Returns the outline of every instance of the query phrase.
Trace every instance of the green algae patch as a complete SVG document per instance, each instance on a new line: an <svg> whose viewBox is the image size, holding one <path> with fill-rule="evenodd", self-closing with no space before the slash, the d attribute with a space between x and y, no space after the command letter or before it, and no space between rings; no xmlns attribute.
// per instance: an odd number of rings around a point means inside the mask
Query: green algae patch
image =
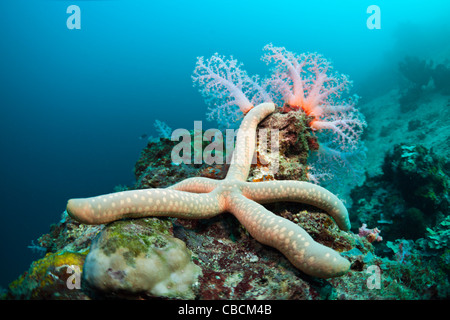
<svg viewBox="0 0 450 320"><path fill-rule="evenodd" d="M146 219L126 220L114 222L108 225L102 233L101 235L100 248L106 256L116 253L121 248L125 248L128 250L124 255L128 264L133 265L135 262L135 258L142 254L146 253L149 247L162 248L168 245L166 237L171 235L172 224L169 219L148 218Z"/></svg>

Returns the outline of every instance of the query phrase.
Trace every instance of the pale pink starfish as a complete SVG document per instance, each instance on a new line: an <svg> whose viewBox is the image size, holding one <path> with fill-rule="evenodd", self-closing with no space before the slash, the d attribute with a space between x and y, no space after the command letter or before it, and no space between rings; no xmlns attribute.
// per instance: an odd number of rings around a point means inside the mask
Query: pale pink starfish
<svg viewBox="0 0 450 320"><path fill-rule="evenodd" d="M259 122L275 110L274 103L262 103L249 111L241 123L237 136L234 161L230 166L225 179L219 180L198 177L186 179L166 189L150 189L126 191L82 199L70 199L67 205L67 211L71 217L85 224L101 224L125 218L134 218L150 216L166 216L191 219L203 219L212 217L226 211L233 214L256 240L279 250L299 269L309 275L324 278L334 277L346 274L351 264L337 252L314 241L308 233L298 225L267 210L260 204L278 201L289 201L310 204L326 211L342 230L349 230L350 226L347 210L343 204L334 194L319 186L311 183L298 181L288 181L246 182L256 144L256 129Z"/></svg>

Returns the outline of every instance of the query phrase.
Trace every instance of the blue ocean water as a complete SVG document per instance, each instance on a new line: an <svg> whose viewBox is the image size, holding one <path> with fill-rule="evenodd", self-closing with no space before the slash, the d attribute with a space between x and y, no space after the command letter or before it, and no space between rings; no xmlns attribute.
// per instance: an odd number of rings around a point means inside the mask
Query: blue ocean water
<svg viewBox="0 0 450 320"><path fill-rule="evenodd" d="M450 3L446 1L301 1L170 1L118 0L112 1L2 0L0 4L0 165L1 188L0 199L0 249L2 260L0 267L0 286L5 286L22 273L37 255L26 247L48 230L50 224L58 222L69 198L91 196L111 192L114 186L133 184L133 166L146 142L138 138L143 134L155 134L153 124L158 118L173 128L193 128L194 120L205 120L206 104L190 80L197 56L210 56L216 52L237 58L250 74L265 74L268 67L260 60L263 46L270 42L296 52L318 51L334 62L335 69L350 76L354 83L353 91L367 100L397 85L397 80L393 75L399 60L406 54L422 56L436 52L448 45ZM368 29L366 22L370 15L365 11L373 3L381 8L381 29ZM81 8L81 29L68 29L66 22L70 15L66 10L71 4Z"/></svg>

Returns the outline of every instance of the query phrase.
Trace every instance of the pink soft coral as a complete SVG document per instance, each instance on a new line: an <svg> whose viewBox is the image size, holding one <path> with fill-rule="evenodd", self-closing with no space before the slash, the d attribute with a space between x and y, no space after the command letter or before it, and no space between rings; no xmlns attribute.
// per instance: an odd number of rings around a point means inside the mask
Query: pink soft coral
<svg viewBox="0 0 450 320"><path fill-rule="evenodd" d="M315 117L309 126L315 130L330 130L335 133L334 141L345 149L356 146L362 133L365 122L355 107L357 100L356 96L344 101L341 95L348 91L352 83L345 74L332 73L332 68L329 62L321 55L314 53L297 55L281 47L275 47L270 43L263 48L267 51L262 59L268 63L272 62L276 64L272 77L268 80L268 84L274 93L279 95L289 109L301 109L308 115Z"/></svg>
<svg viewBox="0 0 450 320"><path fill-rule="evenodd" d="M358 183L363 176L361 168L365 155L365 149L361 139L363 129L366 124L361 113L356 108L357 96L343 98L353 84L347 76L333 71L330 62L317 53L294 54L283 47L277 47L269 44L264 47L265 53L261 59L275 65L271 77L260 82L258 76L250 76L242 69L242 65L232 58L228 59L215 53L210 59L199 58L192 78L209 105L208 119L217 121L220 126L229 127L238 122L254 105L264 102L276 102L284 106L286 110L301 110L313 118L309 124L319 138L320 148L311 154L315 164L308 174L313 182L323 181L337 193L349 191L344 186ZM339 175L339 179L331 178Z"/></svg>

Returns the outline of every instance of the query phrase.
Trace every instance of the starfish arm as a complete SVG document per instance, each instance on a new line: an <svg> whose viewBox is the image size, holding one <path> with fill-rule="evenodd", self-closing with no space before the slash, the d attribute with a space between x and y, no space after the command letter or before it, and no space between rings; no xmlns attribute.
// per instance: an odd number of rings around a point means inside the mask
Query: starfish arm
<svg viewBox="0 0 450 320"><path fill-rule="evenodd" d="M339 253L314 241L306 231L296 224L288 220L274 214L266 209L261 205L248 199L242 195L235 193L230 198L229 209L256 240L277 249L285 255L293 265L305 273L315 277L328 278L340 276L346 273L350 267L350 262L346 259L340 256Z"/></svg>
<svg viewBox="0 0 450 320"><path fill-rule="evenodd" d="M248 175L256 144L256 128L260 121L261 121L275 110L275 105L272 103L262 103L252 109L247 113L242 122L237 133L236 144L231 164L226 177L227 178L235 179L244 182Z"/></svg>
<svg viewBox="0 0 450 320"><path fill-rule="evenodd" d="M350 222L347 209L338 197L324 188L308 182L283 180L272 181L253 183L246 182L242 190L243 195L250 199L259 203L268 203L278 201L286 201L299 202L312 205L326 211L336 222L340 229L347 231L350 229Z"/></svg>
<svg viewBox="0 0 450 320"><path fill-rule="evenodd" d="M201 219L213 217L223 211L217 193L195 194L176 190L160 189L146 189L142 190L134 190L108 194L89 198L72 199L68 201L67 207L67 211L70 216L81 223L90 224L101 224L125 218L136 218L150 216L165 216L190 219Z"/></svg>
<svg viewBox="0 0 450 320"><path fill-rule="evenodd" d="M203 177L195 177L186 179L167 188L168 189L197 193L208 193L214 190L219 184L219 180L212 179Z"/></svg>

